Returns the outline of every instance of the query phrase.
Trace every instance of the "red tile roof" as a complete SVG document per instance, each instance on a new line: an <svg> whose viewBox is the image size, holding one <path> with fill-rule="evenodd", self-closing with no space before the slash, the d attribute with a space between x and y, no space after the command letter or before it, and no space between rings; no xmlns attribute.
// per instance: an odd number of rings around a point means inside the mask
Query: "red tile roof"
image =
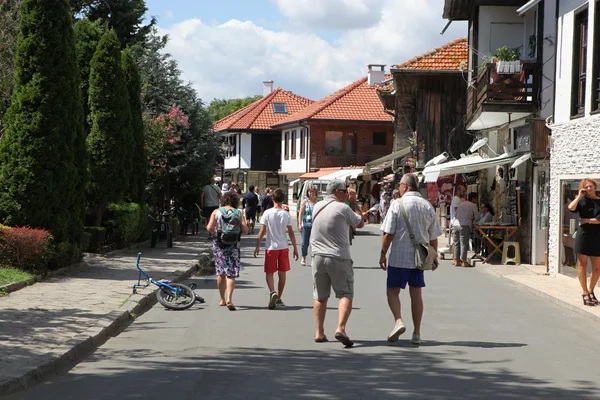
<svg viewBox="0 0 600 400"><path fill-rule="evenodd" d="M290 124L298 121L311 120L381 121L392 121L393 117L388 114L384 113L381 103L378 98L375 88L368 85L367 77L363 77L349 85L329 95L298 112L276 123L274 127ZM388 79L392 76L385 76Z"/></svg>
<svg viewBox="0 0 600 400"><path fill-rule="evenodd" d="M271 129L271 125L297 112L315 102L314 101L294 94L277 87L272 93L229 115L216 122L212 127L216 132L230 130L236 130ZM274 113L272 103L285 103L288 113Z"/></svg>
<svg viewBox="0 0 600 400"><path fill-rule="evenodd" d="M461 62L464 62L466 67L468 60L468 38L459 38L440 47L418 56L404 63L391 67L396 69L425 70L430 70L435 71L442 70L446 71L451 70L459 71Z"/></svg>
<svg viewBox="0 0 600 400"><path fill-rule="evenodd" d="M324 176L342 169L342 167L327 167L325 168L321 168L316 171L312 172L308 172L303 174L298 178L305 179L316 179L322 176Z"/></svg>

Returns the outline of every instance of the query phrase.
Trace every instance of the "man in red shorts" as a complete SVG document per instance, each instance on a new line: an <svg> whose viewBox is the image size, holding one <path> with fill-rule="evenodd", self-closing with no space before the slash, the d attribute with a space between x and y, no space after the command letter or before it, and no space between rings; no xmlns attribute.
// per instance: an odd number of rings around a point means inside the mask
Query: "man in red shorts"
<svg viewBox="0 0 600 400"><path fill-rule="evenodd" d="M294 250L294 259L298 261L298 251L294 233L289 212L283 208L283 202L285 199L285 194L283 190L279 188L273 192L273 197L274 207L264 211L261 220L262 226L258 234L257 242L254 254L254 258L258 256L262 239L266 235L266 248L264 268L268 288L270 292L268 306L269 309L274 309L278 306L285 306L281 299L286 281L286 273L291 269L290 267L288 243L286 235L286 229ZM277 292L275 291L274 274L278 272L278 285Z"/></svg>

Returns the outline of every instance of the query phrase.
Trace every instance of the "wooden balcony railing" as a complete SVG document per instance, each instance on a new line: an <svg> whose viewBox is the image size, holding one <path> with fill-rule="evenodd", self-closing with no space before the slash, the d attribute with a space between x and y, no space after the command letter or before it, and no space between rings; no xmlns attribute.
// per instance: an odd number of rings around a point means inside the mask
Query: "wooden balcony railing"
<svg viewBox="0 0 600 400"><path fill-rule="evenodd" d="M352 166L363 166L368 162L375 160L388 154L388 153L379 154L379 155L366 154L344 155L336 155L326 154L326 152L312 152L311 157L311 168L341 167Z"/></svg>
<svg viewBox="0 0 600 400"><path fill-rule="evenodd" d="M503 106L510 105L513 112L521 105L528 107L538 107L538 90L539 80L538 63L523 61L521 72L512 74L497 74L495 63L488 63L478 76L474 85L469 87L467 95L467 121L470 121L473 116L478 114L478 110L485 105L495 105L491 111L503 112Z"/></svg>

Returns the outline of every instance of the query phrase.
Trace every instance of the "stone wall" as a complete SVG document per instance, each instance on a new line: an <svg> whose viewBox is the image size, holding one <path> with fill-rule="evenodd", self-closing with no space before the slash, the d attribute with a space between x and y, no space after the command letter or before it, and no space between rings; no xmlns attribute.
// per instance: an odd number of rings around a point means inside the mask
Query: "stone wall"
<svg viewBox="0 0 600 400"><path fill-rule="evenodd" d="M600 147L600 115L593 117L578 119L563 124L552 126L552 132L553 146L551 151L550 166L550 209L549 232L549 273L555 275L559 272L558 268L561 263L560 256L561 221L562 211L560 195L561 195L560 179L580 179L586 176L595 177L597 181L600 176L600 157L597 152Z"/></svg>

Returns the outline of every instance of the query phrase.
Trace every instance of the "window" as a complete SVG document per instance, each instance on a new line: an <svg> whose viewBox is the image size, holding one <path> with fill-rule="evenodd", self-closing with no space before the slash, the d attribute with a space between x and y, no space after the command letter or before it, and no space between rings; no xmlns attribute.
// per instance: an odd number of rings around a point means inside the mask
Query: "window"
<svg viewBox="0 0 600 400"><path fill-rule="evenodd" d="M592 112L600 112L600 0L596 2L595 11L594 24L595 28L594 33L594 56L593 60L592 93L592 104L591 106Z"/></svg>
<svg viewBox="0 0 600 400"><path fill-rule="evenodd" d="M386 145L386 139L387 135L386 132L373 132L373 145L384 146Z"/></svg>
<svg viewBox="0 0 600 400"><path fill-rule="evenodd" d="M346 155L355 155L356 153L356 134L355 132L351 132L346 134L346 147L345 149Z"/></svg>
<svg viewBox="0 0 600 400"><path fill-rule="evenodd" d="M291 159L296 159L296 130L292 130L291 133Z"/></svg>
<svg viewBox="0 0 600 400"><path fill-rule="evenodd" d="M289 131L286 131L284 134L284 158L285 160L289 159Z"/></svg>
<svg viewBox="0 0 600 400"><path fill-rule="evenodd" d="M227 157L232 157L237 155L236 152L236 147L237 137L236 135L232 135L227 137L227 142L229 146L229 151Z"/></svg>
<svg viewBox="0 0 600 400"><path fill-rule="evenodd" d="M571 116L580 116L584 114L585 108L585 91L586 79L587 57L587 43L588 21L588 10L586 9L575 16L574 38L573 55L572 101Z"/></svg>
<svg viewBox="0 0 600 400"><path fill-rule="evenodd" d="M326 155L342 155L343 137L343 133L336 131L326 131L325 134L325 151Z"/></svg>
<svg viewBox="0 0 600 400"><path fill-rule="evenodd" d="M305 158L306 152L306 131L303 129L301 129L300 132L300 148L299 155L300 153L300 158Z"/></svg>
<svg viewBox="0 0 600 400"><path fill-rule="evenodd" d="M272 103L273 111L274 113L279 114L286 114L288 113L287 108L285 103Z"/></svg>

